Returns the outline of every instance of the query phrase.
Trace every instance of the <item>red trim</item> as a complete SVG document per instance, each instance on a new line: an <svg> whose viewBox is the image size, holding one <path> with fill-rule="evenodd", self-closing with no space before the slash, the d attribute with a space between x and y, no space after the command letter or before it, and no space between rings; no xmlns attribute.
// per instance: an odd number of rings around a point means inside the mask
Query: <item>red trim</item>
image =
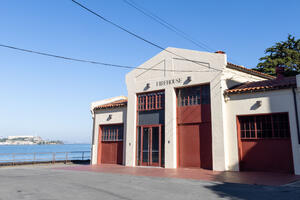
<svg viewBox="0 0 300 200"><path fill-rule="evenodd" d="M178 120L178 96L177 98L178 94L178 89L175 89L176 99L176 150L177 156L176 154L177 161L176 166L178 169L179 165L179 152L180 154L179 149L179 130L178 125L179 127Z"/></svg>
<svg viewBox="0 0 300 200"><path fill-rule="evenodd" d="M288 114L288 112L276 112L272 113L266 113L252 114L245 114L237 115L237 117L244 116L257 116L266 115L281 114Z"/></svg>
<svg viewBox="0 0 300 200"><path fill-rule="evenodd" d="M289 113L286 112L282 113L270 113L266 114L250 115L238 115L237 117L239 125L241 126L241 121L243 125L247 124L249 127L247 128L243 127L244 135L242 135L241 131L241 127L239 127L240 134L241 140L250 139L248 140L263 139L280 139L289 138L290 134L287 133L290 132L289 121L288 114ZM285 119L287 123L287 127L281 127L283 128L281 129L286 131L285 135L281 136L282 135L275 135L275 131L276 127L274 125L274 118L275 116L284 118L281 118L281 122ZM262 120L257 121L258 116L268 116L268 118L263 118L265 123L270 125L271 126L267 129L263 129L262 122ZM271 138L269 134L264 137L263 135L258 136L258 131L269 130L270 127L271 128L272 134L271 132ZM260 129L257 129L257 122L260 122ZM254 125L254 130L252 130L252 126L250 125ZM254 136L252 136L252 131L254 131ZM249 135L245 134L249 131ZM246 122L245 119L242 119L246 117Z"/></svg>
<svg viewBox="0 0 300 200"><path fill-rule="evenodd" d="M242 152L243 152L240 135L241 135L240 129L240 125L239 121L238 116L236 116L237 134L238 149L239 165L239 169L241 172L241 166L242 156Z"/></svg>
<svg viewBox="0 0 300 200"><path fill-rule="evenodd" d="M144 92L140 93L136 93L136 133L135 146L136 150L135 157L135 166L142 165L143 165L142 158L142 144L141 146L140 158L139 162L137 161L138 147L138 129L140 126L141 130L141 143L142 143L143 131L143 127L159 127L159 137L160 135L159 144L159 148L161 148L161 136L162 132L161 133L162 128L161 127L165 125L163 124L155 124L139 126L138 115L139 112L141 111L160 110L164 110L164 106L165 104L163 101L166 99L164 98L162 100L162 95L156 95L152 97L152 105L156 107L157 108L148 108L148 104L147 103L148 101L147 100L145 105L145 101L142 101L141 97L138 96L141 95L146 94L157 93L162 92L164 97L165 94L165 90L156 90L154 91ZM159 151L159 165L156 166L162 166L161 163L161 149ZM141 106L144 106L145 109L140 109ZM154 98L156 100L155 105L153 102Z"/></svg>
<svg viewBox="0 0 300 200"><path fill-rule="evenodd" d="M99 125L98 140L98 146L97 159L97 163L98 165L101 164L101 158L102 148L101 150L102 144L101 146L102 139L101 141L102 137L102 129L101 125Z"/></svg>
<svg viewBox="0 0 300 200"><path fill-rule="evenodd" d="M161 132L162 127L160 125L159 127L159 166L161 166L161 138L162 130Z"/></svg>
<svg viewBox="0 0 300 200"><path fill-rule="evenodd" d="M247 143L250 142L250 143L257 142L257 144L261 144L261 141L266 141L265 145L270 145L269 142L274 142L279 145L279 146L274 147L274 153L277 155L270 155L267 157L262 157L265 159L276 159L277 156L282 156L279 158L283 158L281 164L283 163L287 163L285 167L277 168L272 169L273 170L286 170L288 165L289 166L293 165L292 166L289 172L293 172L294 168L293 155L292 151L290 126L289 113L287 112L279 112L275 113L263 113L257 114L241 115L237 115L236 117L237 139L238 149L238 153L239 167L241 172L243 169L242 165L247 168L250 166L251 170L257 170L257 169L261 170L262 166L258 166L262 163L257 163L258 167L259 168L253 167L253 162L252 160L252 164L248 165L243 165L242 161L249 162L249 151L249 147L247 147ZM238 117L257 116L270 115L272 116L277 114L286 114L287 118L288 125L289 137L279 138L281 137L274 137L274 125L273 120L271 120L272 126L272 138L258 138L257 135L257 129L256 124L258 123L255 123L255 133L256 137L254 138L241 138L241 127L240 118ZM276 148L280 148L280 143L277 142L283 141L282 145L283 144L286 144L287 140L290 144L288 148L290 148L285 150L281 149L285 152L288 152L292 155L285 155L288 157L288 161L281 155L277 154L278 150L276 154ZM260 154L257 151L255 155L255 159L259 159ZM253 160L253 149L251 149L252 153L251 155ZM292 164L287 164L290 160ZM266 168L264 170L267 170L265 171L271 170L267 168ZM272 163L272 160L268 161ZM273 161L277 163L279 161ZM243 153L247 152L245 155ZM243 146L243 142L245 142L244 144ZM272 166L276 166L275 164ZM266 147L269 148L270 150L270 147Z"/></svg>
<svg viewBox="0 0 300 200"><path fill-rule="evenodd" d="M156 93L161 92L165 92L164 88L163 90L156 90L144 92L140 92L136 93L136 96L143 94Z"/></svg>
<svg viewBox="0 0 300 200"><path fill-rule="evenodd" d="M192 95L188 95L187 98L187 105L185 106L178 106L179 104L178 92L180 89L197 87L202 86L209 86L210 89L210 85L209 83L206 83L202 84L190 85L186 86L174 88L176 89L176 143L176 151L177 155L176 157L177 159L176 164L178 169L180 166L180 157L181 153L180 148L180 136L181 132L179 126L190 125L199 125L199 128L201 124L210 123L211 126L211 119L210 114L206 113L206 109L203 109L203 105L208 106L209 106L209 113L211 108L211 104L202 104L202 87L200 87L199 96L200 94L200 104L198 104L198 101L197 96ZM180 116L180 112L181 113L179 109L192 110L194 111L194 108L198 108L199 112L196 114L194 113L195 116ZM184 96L184 101L186 100L186 96ZM205 116L203 115L209 115L209 118ZM210 131L210 136L212 137L211 133ZM211 95L208 97L211 98ZM204 163L205 163L206 166L206 160ZM212 168L212 164L211 162L211 166ZM211 127L210 130L211 132ZM209 93L210 94L210 90Z"/></svg>
<svg viewBox="0 0 300 200"><path fill-rule="evenodd" d="M140 151L140 160L139 164L142 165L143 165L143 155L142 151L143 145L142 146L143 138L143 131L144 133L142 126L141 129L141 136Z"/></svg>
<svg viewBox="0 0 300 200"><path fill-rule="evenodd" d="M197 84L191 85L186 85L178 87L174 87L175 90L180 89L193 87L202 86L209 85L210 87L210 83L208 82L206 83Z"/></svg>
<svg viewBox="0 0 300 200"><path fill-rule="evenodd" d="M164 109L164 108L161 96L163 95L159 94L156 93L163 93L164 96L165 94L165 90L159 90L155 91L151 91L142 93L136 93L137 111L142 111L157 110ZM156 96L148 96L148 94L153 94ZM155 104L154 105L154 100L156 100ZM145 96L140 96L142 95L147 95ZM149 103L148 101L149 98Z"/></svg>
<svg viewBox="0 0 300 200"><path fill-rule="evenodd" d="M152 145L153 139L152 141L153 135L153 130L151 127L150 131L149 140L149 154L148 159L149 157L150 166L153 166L153 163L152 160L153 162L152 157Z"/></svg>
<svg viewBox="0 0 300 200"><path fill-rule="evenodd" d="M138 96L136 93L136 112L135 110L136 118L136 122L135 127L136 125L136 131L135 144L136 148L135 155L135 166L138 166L139 164L137 160L137 154L138 148L137 143L138 145L138 139L137 141L138 137L138 128L137 124L139 124L138 119L138 107L139 103L138 105L139 98L138 100Z"/></svg>
<svg viewBox="0 0 300 200"><path fill-rule="evenodd" d="M97 156L97 165L100 165L102 162L101 161L102 147L101 142L102 144L102 130L104 126L122 125L123 125L123 141L118 141L116 142L121 142L125 143L123 142L124 140L125 134L124 127L124 123L113 123L111 124L107 124L99 125L98 138L98 147L97 151L98 149ZM123 146L123 153L124 151L124 144ZM123 161L124 159L124 154L123 156ZM108 141L106 142L110 142L112 141ZM104 140L103 142L105 142Z"/></svg>
<svg viewBox="0 0 300 200"><path fill-rule="evenodd" d="M145 166L162 166L161 163L161 137L162 131L161 133L162 127L164 125L160 124L155 124L157 125L147 125L137 126L141 128L141 132L140 151L140 161L138 164L138 165ZM159 153L159 159L158 163L153 163L152 160L152 128L154 127L158 127L159 129ZM144 128L148 128L149 129L148 138L149 144L148 151L148 155L149 161L147 162L143 162L143 144ZM136 153L136 157L137 159L137 155ZM137 143L138 145L138 140ZM137 150L138 152L138 149Z"/></svg>

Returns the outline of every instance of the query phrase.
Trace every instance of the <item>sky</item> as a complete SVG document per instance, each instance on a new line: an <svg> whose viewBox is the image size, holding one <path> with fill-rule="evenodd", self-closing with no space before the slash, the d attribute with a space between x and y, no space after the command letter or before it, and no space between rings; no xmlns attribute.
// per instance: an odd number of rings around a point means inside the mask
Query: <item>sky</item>
<svg viewBox="0 0 300 200"><path fill-rule="evenodd" d="M128 70L63 60L26 53L0 47L0 136L19 135L37 135L45 139L62 140L68 143L90 143L92 132L92 119L90 111L90 102L121 95L127 95L125 76ZM103 21L79 7L70 0L9 0L1 1L0 12L0 44L8 45L65 56L136 67L162 51L130 35ZM275 0L229 1L212 0L208 1L192 0L187 1L163 0L131 0L152 12L197 40L207 45L212 49L225 51L232 62L251 68L256 66L260 57L264 56L264 50L279 41L284 41L290 33L299 39L300 33L299 11L300 5L300 0L287 0L283 1ZM81 3L114 22L163 47L176 47L204 51L204 50L187 41L131 7L122 0L77 0Z"/></svg>

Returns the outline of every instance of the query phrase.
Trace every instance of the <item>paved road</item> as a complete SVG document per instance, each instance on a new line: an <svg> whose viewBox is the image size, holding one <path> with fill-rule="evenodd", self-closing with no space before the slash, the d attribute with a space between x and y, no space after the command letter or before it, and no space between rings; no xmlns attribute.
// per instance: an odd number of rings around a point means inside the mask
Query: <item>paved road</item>
<svg viewBox="0 0 300 200"><path fill-rule="evenodd" d="M51 166L25 166L21 167L12 167L0 168L0 200L15 200L19 199L26 200L94 200L108 200L112 199L129 200L173 200L182 199L186 200L191 199L256 199L254 200L263 199L300 199L300 187L294 186L288 186L276 187L236 184L210 182L179 179L163 178L141 177L126 175L110 174L81 171L61 170L55 169Z"/></svg>

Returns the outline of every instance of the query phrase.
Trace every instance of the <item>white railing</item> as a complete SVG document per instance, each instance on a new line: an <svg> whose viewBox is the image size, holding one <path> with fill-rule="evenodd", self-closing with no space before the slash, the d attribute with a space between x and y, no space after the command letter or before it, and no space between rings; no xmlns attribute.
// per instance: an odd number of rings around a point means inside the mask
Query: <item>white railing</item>
<svg viewBox="0 0 300 200"><path fill-rule="evenodd" d="M46 163L65 162L83 161L87 162L90 161L91 157L91 151L72 151L70 152L45 152L23 153L0 153L0 165L13 165L18 164L37 163Z"/></svg>

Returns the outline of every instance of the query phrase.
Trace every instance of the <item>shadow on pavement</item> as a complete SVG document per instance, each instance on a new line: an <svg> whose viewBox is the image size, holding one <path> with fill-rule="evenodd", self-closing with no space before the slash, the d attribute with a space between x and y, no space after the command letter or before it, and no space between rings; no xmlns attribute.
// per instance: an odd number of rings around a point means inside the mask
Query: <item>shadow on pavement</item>
<svg viewBox="0 0 300 200"><path fill-rule="evenodd" d="M208 186L204 186L208 189L212 191L216 194L221 198L237 199L244 200L248 200L269 199L300 199L300 192L299 188L296 188L284 186L273 186L251 185L242 184L228 183L220 183L222 184L217 184Z"/></svg>

